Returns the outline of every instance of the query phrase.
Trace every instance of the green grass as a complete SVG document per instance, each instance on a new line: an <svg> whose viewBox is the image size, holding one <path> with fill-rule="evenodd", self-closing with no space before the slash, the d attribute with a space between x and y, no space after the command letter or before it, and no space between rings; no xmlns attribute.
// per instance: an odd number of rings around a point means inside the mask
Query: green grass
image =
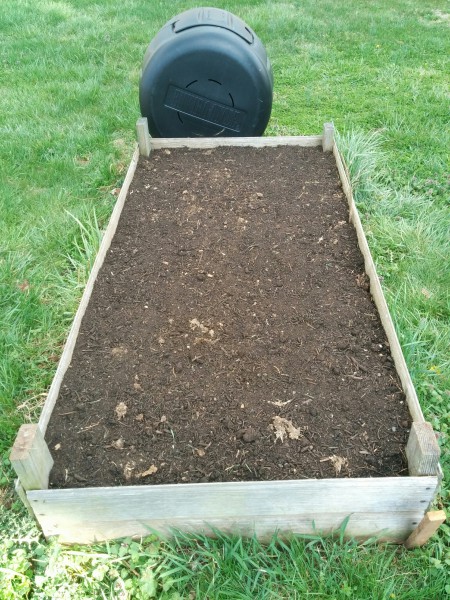
<svg viewBox="0 0 450 600"><path fill-rule="evenodd" d="M180 11L198 4L194 1L92 0L2 0L0 15L0 136L0 456L1 482L7 491L11 475L7 455L20 423L37 419L102 233L116 197L110 192L120 186L131 154L138 108L138 84L141 61L148 42L165 21ZM448 267L450 225L448 156L449 10L444 0L303 1L221 0L213 3L237 13L255 29L265 44L273 65L275 84L273 113L266 134L320 133L324 121L335 121L351 169L356 198L388 301L425 415L441 435L446 477L439 502L448 504L450 475L448 434L450 425L449 306L450 274ZM439 574L449 557L450 531L445 527L428 548L408 554L397 550L349 547L334 541L310 541L315 558L308 568L303 542L293 542L289 547L260 549L253 541L183 541L177 546L157 546L158 586L172 568L179 575L200 552L203 572L192 570L186 591L198 590L198 598L307 597L300 586L311 577L311 598L367 598L370 583L381 598L445 598L445 582ZM38 534L23 556L23 538L32 525L10 509L1 525L18 537L2 556L0 568L8 569L19 560L18 573L30 559L29 571L13 581L29 582L35 598L51 597L37 585L47 577L34 552L62 567L58 574L72 590L58 597L121 597L110 574L100 581L89 548L84 566L67 566L66 551L44 543ZM142 545L143 569L154 563ZM322 577L320 556L331 563ZM119 551L102 548L101 552L115 557ZM144 573L131 562L129 572ZM83 589L83 572L91 588ZM227 552L233 542L238 550Z"/></svg>
<svg viewBox="0 0 450 600"><path fill-rule="evenodd" d="M382 279L383 286L408 366L426 416L440 436L440 441L443 448L442 464L446 477L442 493L442 500L447 506L449 498L450 455L448 451L450 427L450 310L450 276L447 258L450 254L450 212L448 208L428 195L413 193L409 187L397 190L389 185L385 165L387 161L383 149L383 135L378 133L365 134L350 132L339 137L339 143L346 157L354 187L356 203L363 214L366 234L377 263L378 274Z"/></svg>
<svg viewBox="0 0 450 600"><path fill-rule="evenodd" d="M55 542L44 544L35 526L26 519L0 509L0 526L15 532L13 536L0 542L0 555L9 568L0 568L0 582L4 599L26 597L57 600L64 599L118 598L177 600L183 599L276 600L314 599L345 600L414 600L441 600L450 594L450 578L446 570L450 560L445 558L443 543L433 542L433 560L420 550L409 552L390 546L379 547L372 540L360 545L353 541L344 539L345 523L334 537L309 536L304 538L298 537L283 541L276 536L264 545L253 538L244 539L217 533L216 539L178 533L169 544L152 536L139 542L128 539L85 547L62 547Z"/></svg>

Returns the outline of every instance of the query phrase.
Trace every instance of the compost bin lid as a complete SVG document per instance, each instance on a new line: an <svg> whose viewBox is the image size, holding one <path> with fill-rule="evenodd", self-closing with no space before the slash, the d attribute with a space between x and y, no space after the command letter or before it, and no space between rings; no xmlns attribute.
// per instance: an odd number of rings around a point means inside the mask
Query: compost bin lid
<svg viewBox="0 0 450 600"><path fill-rule="evenodd" d="M220 27L228 30L236 34L250 44L254 43L254 38L253 34L243 21L234 15L226 11L214 8L206 8L204 7L197 10L190 10L178 16L180 17L172 24L174 33L178 33L195 27L206 26L211 26Z"/></svg>

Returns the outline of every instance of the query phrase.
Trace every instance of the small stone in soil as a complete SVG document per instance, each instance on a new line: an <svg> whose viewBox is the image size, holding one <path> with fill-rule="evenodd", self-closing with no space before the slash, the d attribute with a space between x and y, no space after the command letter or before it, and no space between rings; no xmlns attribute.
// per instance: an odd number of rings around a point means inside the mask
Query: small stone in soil
<svg viewBox="0 0 450 600"><path fill-rule="evenodd" d="M233 427L233 423L231 419L227 418L224 421L224 425L227 430L231 430Z"/></svg>
<svg viewBox="0 0 450 600"><path fill-rule="evenodd" d="M251 427L249 427L249 428L241 430L238 433L238 438L242 440L245 443L249 443L253 442L257 439L258 435L256 431L256 430Z"/></svg>

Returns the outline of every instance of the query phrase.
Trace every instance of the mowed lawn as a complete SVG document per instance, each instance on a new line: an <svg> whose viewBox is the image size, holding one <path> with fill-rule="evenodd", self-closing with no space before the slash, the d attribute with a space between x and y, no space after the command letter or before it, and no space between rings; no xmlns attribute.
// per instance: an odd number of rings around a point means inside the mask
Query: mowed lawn
<svg viewBox="0 0 450 600"><path fill-rule="evenodd" d="M427 548L411 552L317 539L260 547L256 542L220 538L216 542L183 539L172 545L151 542L68 551L45 542L12 498L8 453L20 424L37 419L104 229L133 151L135 122L139 115L138 87L142 57L151 38L170 17L197 4L192 2L145 0L2 0L0 10L0 437L2 498L1 519L5 541L0 541L0 583L6 597L58 597L53 585L67 586L66 598L109 597L225 598L446 598L450 593L450 528L444 525ZM274 70L274 106L266 135L320 134L324 121L334 121L351 168L357 201L399 337L425 414L439 435L445 476L438 505L446 507L449 499L450 358L450 316L449 99L450 9L446 1L378 0L373 1L295 0L291 2L237 1L213 3L239 15L255 30L267 48Z"/></svg>

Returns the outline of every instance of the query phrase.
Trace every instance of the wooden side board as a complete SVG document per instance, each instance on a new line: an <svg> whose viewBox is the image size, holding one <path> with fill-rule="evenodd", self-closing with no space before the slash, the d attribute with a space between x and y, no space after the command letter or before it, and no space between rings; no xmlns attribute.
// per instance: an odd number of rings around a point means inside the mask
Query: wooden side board
<svg viewBox="0 0 450 600"><path fill-rule="evenodd" d="M354 199L349 175L343 158L335 142L333 143L333 151L341 181L349 206L349 215L356 231L359 246L364 258L365 266L365 271L370 280L370 291L378 312L389 343L391 352L397 372L400 378L410 413L413 421L406 450L409 470L410 475L438 475L441 479L442 473L439 463L440 455L440 449L431 425L425 421L417 395L414 387L382 289Z"/></svg>
<svg viewBox="0 0 450 600"><path fill-rule="evenodd" d="M223 146L230 146L243 147L243 146L260 148L263 147L272 147L281 145L310 147L321 146L323 139L323 135L316 135L312 136L287 136L265 137L243 137L239 138L235 137L189 138L151 138L150 142L152 149L168 149L186 147L190 148L205 149Z"/></svg>
<svg viewBox="0 0 450 600"><path fill-rule="evenodd" d="M276 531L283 533L328 533L339 528L346 517L350 516L346 532L350 536L365 538L375 535L384 540L399 542L405 540L420 522L436 491L437 477L401 477L395 478L337 479L288 481L165 485L31 491L26 494L46 536L58 535L63 543L86 543L125 536L143 536L152 531L167 535L175 527L184 531L211 532L212 527L243 534L256 534L263 539Z"/></svg>
<svg viewBox="0 0 450 600"><path fill-rule="evenodd" d="M56 402L65 373L71 361L73 352L82 320L88 304L94 285L114 235L137 164L139 156L139 148L136 146L123 184L114 208L107 228L105 232L91 272L73 322L60 360L39 420L39 427L44 435Z"/></svg>
<svg viewBox="0 0 450 600"><path fill-rule="evenodd" d="M404 390L412 420L416 422L424 422L424 417L401 348L398 338L381 286L357 209L354 199L348 173L336 143L334 143L333 151L343 188L349 204L350 219L354 226L357 234L359 246L365 260L365 270L370 280L370 291L377 309L389 343L392 356Z"/></svg>

